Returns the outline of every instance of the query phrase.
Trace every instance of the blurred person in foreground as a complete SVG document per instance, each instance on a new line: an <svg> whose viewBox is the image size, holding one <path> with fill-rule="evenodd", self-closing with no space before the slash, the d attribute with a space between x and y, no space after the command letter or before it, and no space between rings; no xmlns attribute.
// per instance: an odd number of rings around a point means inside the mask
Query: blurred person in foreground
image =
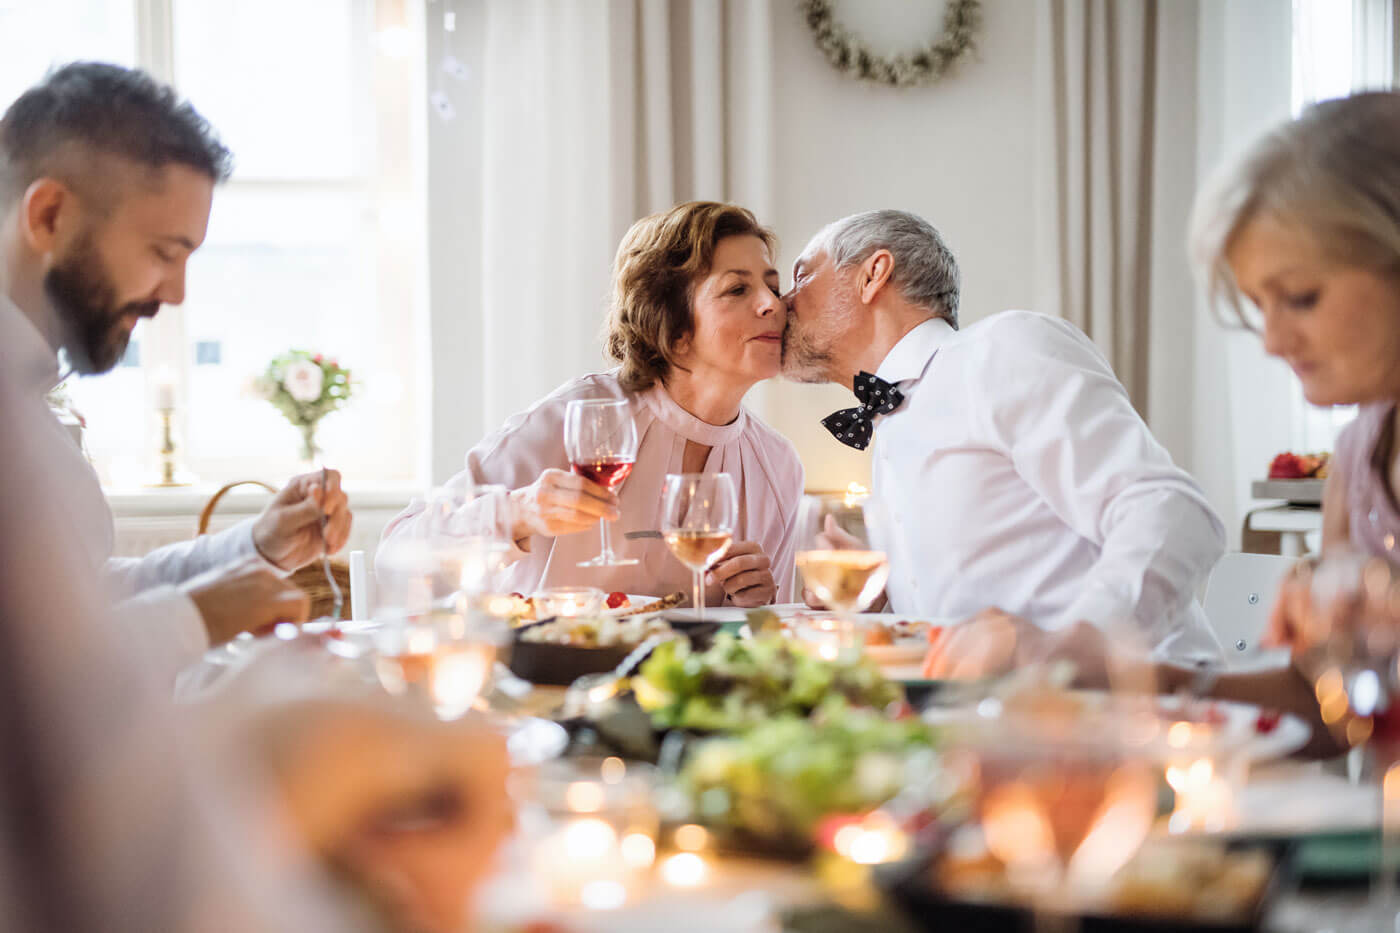
<svg viewBox="0 0 1400 933"><path fill-rule="evenodd" d="M109 931L457 931L466 930L471 895L511 820L504 786L507 764L502 738L470 723L445 724L412 710L351 692L328 691L320 678L289 697L288 674L307 667L307 649L297 642L280 648L303 653L269 669L261 659L210 702L179 708L125 647L89 565L89 548L68 514L69 476L55 471L43 444L8 442L0 466L0 755L0 930ZM22 319L0 314L0 438L41 437L52 415L34 403Z"/></svg>
<svg viewBox="0 0 1400 933"><path fill-rule="evenodd" d="M57 69L14 101L0 119L0 272L7 282L0 303L24 401L40 409L47 392L61 380L59 354L70 371L86 376L107 372L121 359L136 323L184 300L186 262L204 240L215 186L231 174L230 154L204 119L186 102L142 72L108 64L76 63ZM93 469L51 416L11 442L38 451L62 493L59 516L73 532L84 576L100 580L117 607L115 617L140 644L155 668L168 676L213 644L278 621L304 620L308 610L306 597L283 577L322 554L322 521L327 551L335 552L347 541L352 517L337 472L306 474L289 481L260 516L217 534L163 547L140 559L113 558L114 521Z"/></svg>
<svg viewBox="0 0 1400 933"><path fill-rule="evenodd" d="M1328 729L1321 721L1315 681L1332 664L1327 648L1361 645L1374 657L1394 655L1400 630L1400 498L1400 187L1400 93L1374 92L1318 103L1262 137L1239 158L1224 166L1197 197L1192 220L1191 253L1212 298L1223 298L1245 324L1260 332L1266 352L1285 360L1297 375L1307 400L1316 406L1359 405L1358 417L1339 435L1323 500L1323 545L1321 557L1301 562L1284 580L1270 616L1268 641L1293 649L1293 664L1273 670L1223 674L1214 683L1173 665L1156 669L1160 686L1169 692L1179 688L1296 711L1315 724L1314 752L1336 751L1348 740L1369 736L1369 725L1353 728L1350 717L1329 714ZM1109 646L1086 645L1086 678L1091 681ZM1380 697L1398 694L1392 662ZM960 660L949 655L939 659L937 671L948 671ZM999 650L1017 650L1014 638L1001 638Z"/></svg>

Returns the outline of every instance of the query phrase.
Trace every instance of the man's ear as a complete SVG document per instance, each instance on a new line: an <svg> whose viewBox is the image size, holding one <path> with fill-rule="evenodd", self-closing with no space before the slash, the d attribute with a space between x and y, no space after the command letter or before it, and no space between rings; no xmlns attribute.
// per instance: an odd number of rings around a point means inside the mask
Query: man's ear
<svg viewBox="0 0 1400 933"><path fill-rule="evenodd" d="M859 295L862 302L867 305L873 303L880 291L889 281L893 273L894 262L892 254L886 249L876 249L861 265L858 279Z"/></svg>
<svg viewBox="0 0 1400 933"><path fill-rule="evenodd" d="M74 224L79 207L75 193L60 181L49 177L44 177L32 182L22 197L19 213L21 234L26 244L33 252L44 255L54 252L60 242L68 236Z"/></svg>

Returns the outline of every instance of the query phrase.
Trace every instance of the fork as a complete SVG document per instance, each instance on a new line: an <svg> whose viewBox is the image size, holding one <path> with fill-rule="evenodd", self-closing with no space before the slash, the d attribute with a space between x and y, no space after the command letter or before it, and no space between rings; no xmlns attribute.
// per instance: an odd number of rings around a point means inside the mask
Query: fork
<svg viewBox="0 0 1400 933"><path fill-rule="evenodd" d="M320 520L320 531L323 549L322 564L324 574L333 598L333 605L332 618L337 620L341 619L343 607L343 593L335 579L331 567L326 536L327 517L324 508L324 501L327 491L328 472L324 464L321 471L321 486L323 499Z"/></svg>

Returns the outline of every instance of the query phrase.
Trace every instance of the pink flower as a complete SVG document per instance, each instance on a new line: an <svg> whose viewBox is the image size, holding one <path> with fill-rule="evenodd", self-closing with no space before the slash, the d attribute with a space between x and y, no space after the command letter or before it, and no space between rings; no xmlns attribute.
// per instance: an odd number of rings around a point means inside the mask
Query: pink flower
<svg viewBox="0 0 1400 933"><path fill-rule="evenodd" d="M322 354L317 354L312 357L313 362L318 364L322 363L323 359Z"/></svg>
<svg viewBox="0 0 1400 933"><path fill-rule="evenodd" d="M313 402L320 398L323 386L323 373L319 367L311 363L298 361L288 366L283 376L283 385L295 401L306 403Z"/></svg>

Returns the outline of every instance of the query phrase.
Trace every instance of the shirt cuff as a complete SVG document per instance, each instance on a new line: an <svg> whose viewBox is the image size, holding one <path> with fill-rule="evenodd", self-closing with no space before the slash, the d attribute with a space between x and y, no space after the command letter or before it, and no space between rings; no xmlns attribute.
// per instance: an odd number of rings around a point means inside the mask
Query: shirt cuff
<svg viewBox="0 0 1400 933"><path fill-rule="evenodd" d="M1135 621L1135 605L1133 601L1115 592L1103 582L1090 580L1072 604L1047 627L1053 629L1067 628L1081 621L1091 623L1107 633L1113 628Z"/></svg>
<svg viewBox="0 0 1400 933"><path fill-rule="evenodd" d="M209 647L208 635L201 614L191 598L176 586L162 585L144 591L115 605L112 610L117 623L157 676L172 683L177 673L183 668L197 661Z"/></svg>
<svg viewBox="0 0 1400 933"><path fill-rule="evenodd" d="M265 568L282 578L290 577L299 568L285 569L266 558L257 548L254 538L253 530L256 522L256 518L249 518L228 529L223 533L232 536L236 542L237 551L240 556L254 558Z"/></svg>

